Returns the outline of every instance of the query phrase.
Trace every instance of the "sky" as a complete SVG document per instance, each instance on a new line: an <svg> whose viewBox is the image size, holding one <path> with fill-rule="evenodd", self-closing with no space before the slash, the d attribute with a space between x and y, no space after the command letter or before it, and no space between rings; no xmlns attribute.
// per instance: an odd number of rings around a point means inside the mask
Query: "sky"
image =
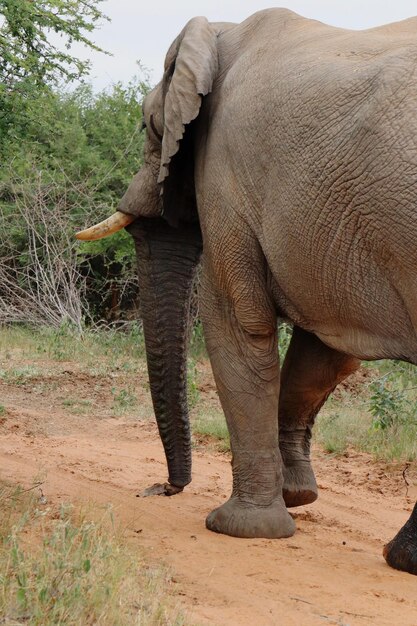
<svg viewBox="0 0 417 626"><path fill-rule="evenodd" d="M156 84L161 77L165 54L171 43L189 19L197 15L204 15L211 21L227 21L240 22L256 11L273 6L266 0L147 0L107 0L100 5L103 11L112 21L101 25L100 29L94 32L92 38L99 46L112 53L112 57L78 48L75 52L83 58L89 58L92 63L91 79L96 90L101 90L118 81L127 82L138 72L137 60L149 70L151 84ZM340 27L359 29L367 28L407 18L417 14L417 3L413 0L283 0L278 6L283 6L303 15Z"/></svg>

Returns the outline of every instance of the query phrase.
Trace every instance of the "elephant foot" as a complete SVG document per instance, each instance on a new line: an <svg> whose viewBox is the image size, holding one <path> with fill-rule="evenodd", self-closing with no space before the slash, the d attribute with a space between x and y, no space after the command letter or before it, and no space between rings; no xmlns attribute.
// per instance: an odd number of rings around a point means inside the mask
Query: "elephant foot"
<svg viewBox="0 0 417 626"><path fill-rule="evenodd" d="M404 571L417 576L417 505L416 503L410 518L394 538L383 548L383 555L388 565L398 570Z"/></svg>
<svg viewBox="0 0 417 626"><path fill-rule="evenodd" d="M175 495L183 491L184 487L179 487L172 485L169 483L155 483L155 484L146 489L139 494L137 494L137 497L147 497L151 496L160 495L170 496Z"/></svg>
<svg viewBox="0 0 417 626"><path fill-rule="evenodd" d="M282 495L285 502L286 507L290 508L310 504L317 500L318 496L318 489L314 473L311 465L309 461L305 461L290 465L284 466L283 471L284 482Z"/></svg>
<svg viewBox="0 0 417 626"><path fill-rule="evenodd" d="M284 480L283 489L283 496L286 506L290 508L310 504L318 498L318 490L315 477L310 460L310 452L311 426L289 430L280 429L280 448L283 465L283 476Z"/></svg>
<svg viewBox="0 0 417 626"><path fill-rule="evenodd" d="M283 538L292 536L296 529L295 522L289 514L281 498L274 501L271 505L263 507L243 503L233 495L226 503L211 512L206 519L206 527L215 532L242 538Z"/></svg>

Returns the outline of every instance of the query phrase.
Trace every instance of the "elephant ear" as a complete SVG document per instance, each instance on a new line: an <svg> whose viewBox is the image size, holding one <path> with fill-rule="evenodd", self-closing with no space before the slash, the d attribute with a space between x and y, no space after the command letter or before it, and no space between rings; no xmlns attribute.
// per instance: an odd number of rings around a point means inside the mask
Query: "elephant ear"
<svg viewBox="0 0 417 626"><path fill-rule="evenodd" d="M195 17L189 21L168 51L165 62L165 70L163 80L163 86L165 94L164 107L164 129L162 143L161 162L158 182L163 183L170 173L170 164L174 156L178 153L185 131L185 127L198 116L203 96L207 95L211 90L218 68L217 33L205 17Z"/></svg>

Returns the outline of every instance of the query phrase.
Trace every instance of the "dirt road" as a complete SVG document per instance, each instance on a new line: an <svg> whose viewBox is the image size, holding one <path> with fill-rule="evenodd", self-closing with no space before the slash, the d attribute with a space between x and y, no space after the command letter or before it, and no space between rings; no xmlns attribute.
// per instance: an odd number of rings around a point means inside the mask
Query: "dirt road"
<svg viewBox="0 0 417 626"><path fill-rule="evenodd" d="M242 540L214 534L204 528L205 515L228 496L232 482L228 457L203 448L194 452L194 480L184 493L175 497L135 498L136 492L166 477L165 463L155 426L147 417L139 421L130 417L110 418L93 411L88 416L72 415L59 409L60 404L42 393L35 394L33 387L1 384L2 402L6 407L6 414L0 417L0 478L30 484L34 476L45 476L44 492L50 502L86 500L113 503L118 515L128 527L127 535L132 546L143 548L152 562L165 562L172 571L174 590L191 623L223 625L265 625L304 626L328 624L349 625L382 625L415 626L417 622L417 578L389 569L382 557L382 545L390 540L407 518L412 506L411 492L407 495L400 468L388 471L383 465L373 463L368 456L355 454L337 460L317 450L314 455L320 493L320 499L311 506L294 510L298 533L289 540ZM71 384L80 389L89 382L74 379ZM64 393L65 383L56 388L55 396ZM72 379L67 367L64 381ZM151 413L148 404L143 413Z"/></svg>

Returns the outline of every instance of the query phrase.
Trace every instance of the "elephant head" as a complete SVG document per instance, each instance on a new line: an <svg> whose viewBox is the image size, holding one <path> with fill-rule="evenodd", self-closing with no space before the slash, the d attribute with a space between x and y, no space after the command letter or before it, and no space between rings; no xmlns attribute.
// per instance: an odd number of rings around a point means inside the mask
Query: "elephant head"
<svg viewBox="0 0 417 626"><path fill-rule="evenodd" d="M135 241L149 376L154 409L168 464L169 484L165 486L165 494L176 493L191 481L191 448L186 389L186 364L190 300L194 275L203 247L196 206L193 147L196 123L203 97L210 92L217 73L217 31L205 18L197 17L188 23L167 52L163 80L144 98L143 115L146 134L143 166L133 179L121 201L118 211L105 221L76 235L81 240L99 239L127 226Z"/></svg>

